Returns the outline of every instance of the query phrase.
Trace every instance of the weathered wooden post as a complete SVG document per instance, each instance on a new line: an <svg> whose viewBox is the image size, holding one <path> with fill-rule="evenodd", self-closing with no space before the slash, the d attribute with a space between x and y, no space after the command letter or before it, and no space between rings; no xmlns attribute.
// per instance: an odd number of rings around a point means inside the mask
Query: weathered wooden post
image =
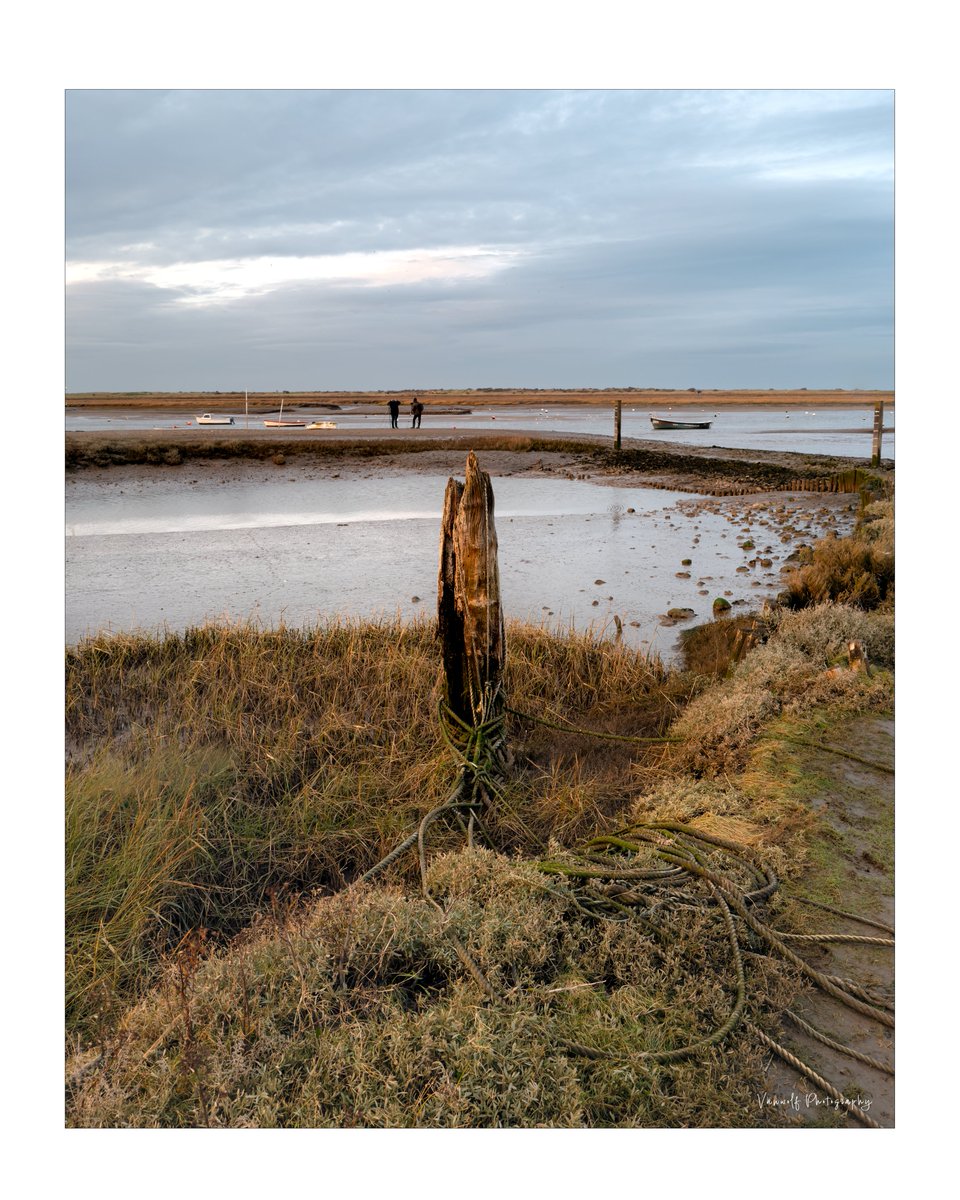
<svg viewBox="0 0 960 1200"><path fill-rule="evenodd" d="M620 452L621 449L622 409L622 398L619 394L616 399L615 410L615 449Z"/></svg>
<svg viewBox="0 0 960 1200"><path fill-rule="evenodd" d="M875 405L874 414L871 465L873 467L879 467L881 459L881 450L883 427L884 405L882 400Z"/></svg>
<svg viewBox="0 0 960 1200"><path fill-rule="evenodd" d="M446 704L459 721L473 729L501 719L504 702L502 680L505 657L505 638L498 565L498 546L494 520L494 497L489 475L481 469L473 451L467 457L464 484L451 477L446 489L441 527L438 584L438 622L445 676Z"/></svg>

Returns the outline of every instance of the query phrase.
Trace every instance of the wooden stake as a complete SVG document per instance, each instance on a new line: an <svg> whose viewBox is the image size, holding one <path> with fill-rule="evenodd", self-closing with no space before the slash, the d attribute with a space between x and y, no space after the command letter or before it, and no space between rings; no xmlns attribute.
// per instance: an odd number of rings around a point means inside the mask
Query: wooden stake
<svg viewBox="0 0 960 1200"><path fill-rule="evenodd" d="M875 405L874 415L871 466L876 467L880 467L883 426L884 403L881 401Z"/></svg>
<svg viewBox="0 0 960 1200"><path fill-rule="evenodd" d="M467 458L464 485L451 478L447 483L441 527L438 585L438 623L446 681L446 701L451 710L468 725L475 726L496 716L502 709L502 677L505 658L505 640L497 555L498 547L494 521L494 497L489 475L480 469L476 455L471 451Z"/></svg>
<svg viewBox="0 0 960 1200"><path fill-rule="evenodd" d="M615 450L621 451L622 407L622 397L618 395L616 399L615 416Z"/></svg>

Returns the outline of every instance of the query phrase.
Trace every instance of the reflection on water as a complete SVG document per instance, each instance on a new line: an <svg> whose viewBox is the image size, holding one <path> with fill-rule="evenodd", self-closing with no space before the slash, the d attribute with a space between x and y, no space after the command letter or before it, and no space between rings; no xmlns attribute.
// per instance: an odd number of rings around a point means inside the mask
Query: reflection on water
<svg viewBox="0 0 960 1200"><path fill-rule="evenodd" d="M326 615L430 614L435 593L440 512L446 476L399 475L394 477L191 483L181 471L122 485L69 480L67 507L67 637L70 642L101 629L180 629L213 618L309 624ZM757 604L781 588L779 567L797 540L811 541L829 525L844 532L854 520L847 497L776 498L784 512L773 516L751 498L725 501L693 499L687 494L601 486L581 481L503 477L494 479L503 597L508 616L558 624L611 629L614 613L622 619L626 641L671 653L678 630L660 626L660 617L670 607L690 606L701 620L709 619L713 598L726 593L733 602ZM747 520L755 549L742 550Z"/></svg>
<svg viewBox="0 0 960 1200"><path fill-rule="evenodd" d="M184 489L179 477L168 477L141 491L100 488L72 497L68 510L67 536L76 536L190 532L291 526L390 522L440 518L447 476L405 476L333 479L320 478L238 484ZM496 481L496 513L498 518L611 513L615 526L627 506L646 511L665 507L664 497L679 495L642 489L602 488L583 481L498 477Z"/></svg>

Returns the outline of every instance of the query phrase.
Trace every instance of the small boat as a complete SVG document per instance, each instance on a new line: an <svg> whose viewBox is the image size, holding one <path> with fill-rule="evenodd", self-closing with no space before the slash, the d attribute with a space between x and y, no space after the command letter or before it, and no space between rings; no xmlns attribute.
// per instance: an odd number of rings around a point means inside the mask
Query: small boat
<svg viewBox="0 0 960 1200"><path fill-rule="evenodd" d="M663 430L679 430L702 429L710 429L712 421L698 422L680 421L652 416L650 417L654 429Z"/></svg>
<svg viewBox="0 0 960 1200"><path fill-rule="evenodd" d="M207 413L196 416L196 425L212 425L219 426L234 425L233 417L228 415L220 415Z"/></svg>
<svg viewBox="0 0 960 1200"><path fill-rule="evenodd" d="M307 429L336 429L337 427L335 423L330 421L315 421L306 426Z"/></svg>
<svg viewBox="0 0 960 1200"><path fill-rule="evenodd" d="M273 420L263 420L264 427L273 428L295 428L293 427L302 428L307 424L305 420L283 420L283 400L281 400L279 419Z"/></svg>

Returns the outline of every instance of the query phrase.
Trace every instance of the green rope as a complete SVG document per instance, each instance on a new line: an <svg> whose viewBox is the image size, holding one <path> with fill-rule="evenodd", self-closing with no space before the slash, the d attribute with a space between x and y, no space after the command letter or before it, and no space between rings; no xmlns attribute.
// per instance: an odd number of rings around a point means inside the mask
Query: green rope
<svg viewBox="0 0 960 1200"><path fill-rule="evenodd" d="M847 759L875 770L893 775L895 774L895 768L889 765L866 759L844 750L818 742L784 735L776 733L767 734L767 740L775 740L830 753Z"/></svg>
<svg viewBox="0 0 960 1200"><path fill-rule="evenodd" d="M562 723L556 723L512 707L505 704L505 711L519 718L564 732L570 732L600 739L640 744L673 743L682 742L683 738L668 736L631 736L608 733L577 727L567 722Z"/></svg>

